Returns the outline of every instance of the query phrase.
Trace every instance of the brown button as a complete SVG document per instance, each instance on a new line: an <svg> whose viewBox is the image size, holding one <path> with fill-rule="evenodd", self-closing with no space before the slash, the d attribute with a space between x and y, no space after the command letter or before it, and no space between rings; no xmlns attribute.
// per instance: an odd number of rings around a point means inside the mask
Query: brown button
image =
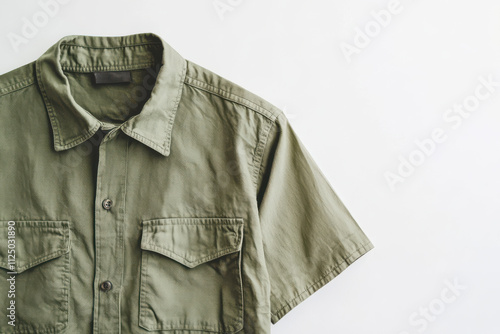
<svg viewBox="0 0 500 334"><path fill-rule="evenodd" d="M109 281L105 281L100 284L100 289L105 292L106 292L112 289L112 283Z"/></svg>
<svg viewBox="0 0 500 334"><path fill-rule="evenodd" d="M110 210L112 205L112 201L109 199L105 199L102 203L103 208L107 210Z"/></svg>

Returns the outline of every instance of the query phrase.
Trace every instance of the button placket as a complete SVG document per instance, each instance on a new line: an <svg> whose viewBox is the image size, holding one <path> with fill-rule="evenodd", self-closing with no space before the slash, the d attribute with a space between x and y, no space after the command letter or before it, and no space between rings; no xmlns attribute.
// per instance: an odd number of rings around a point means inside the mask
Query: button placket
<svg viewBox="0 0 500 334"><path fill-rule="evenodd" d="M99 157L96 176L95 219L95 245L96 252L94 290L94 333L115 332L119 328L120 310L119 298L123 272L123 234L125 179L127 148L126 139L121 137L115 132L104 136L99 145Z"/></svg>

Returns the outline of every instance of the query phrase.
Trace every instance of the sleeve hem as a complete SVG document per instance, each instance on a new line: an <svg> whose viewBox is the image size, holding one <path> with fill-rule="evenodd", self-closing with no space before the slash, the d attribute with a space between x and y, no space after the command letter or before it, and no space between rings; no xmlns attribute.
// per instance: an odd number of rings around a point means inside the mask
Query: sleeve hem
<svg viewBox="0 0 500 334"><path fill-rule="evenodd" d="M369 240L366 243L362 245L356 250L349 255L346 260L331 269L324 274L319 280L314 283L310 285L301 293L297 296L290 300L284 303L284 306L276 312L271 314L271 323L275 324L285 315L303 301L329 282L347 268L347 267L369 251L375 247Z"/></svg>

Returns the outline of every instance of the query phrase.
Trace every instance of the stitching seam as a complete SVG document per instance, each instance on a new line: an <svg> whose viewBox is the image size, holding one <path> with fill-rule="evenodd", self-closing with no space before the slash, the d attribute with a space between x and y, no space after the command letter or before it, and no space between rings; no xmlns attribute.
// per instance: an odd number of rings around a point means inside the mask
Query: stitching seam
<svg viewBox="0 0 500 334"><path fill-rule="evenodd" d="M14 92L21 90L30 86L34 84L35 82L34 78L30 78L20 82L12 84L12 85L0 89L0 97L3 96L7 95Z"/></svg>
<svg viewBox="0 0 500 334"><path fill-rule="evenodd" d="M258 191L258 183L261 172L263 165L263 154L267 145L270 133L273 126L276 122L269 122L267 126L264 130L264 134L260 140L255 150L254 156L253 173L252 177L255 179L253 180L256 191Z"/></svg>
<svg viewBox="0 0 500 334"><path fill-rule="evenodd" d="M186 79L185 83L191 86L201 89L235 103L245 106L267 118L273 122L278 115L278 112L273 112L263 107L258 105L251 101L243 97L234 94L222 89L206 83L200 81L192 77L186 75Z"/></svg>
<svg viewBox="0 0 500 334"><path fill-rule="evenodd" d="M363 251L365 252L356 258L358 258L365 253L370 249L373 248L371 242L366 242L348 255L346 259L340 263L328 270L317 280L306 287L303 291L293 298L280 304L284 305L275 312L271 312L271 315L276 318L278 318L280 313L287 308L291 308L294 303L298 300L302 299L304 294L306 294L313 289L315 291L319 290L315 286L320 283L330 275L336 272L338 273L334 277L338 276L339 273L338 270L347 264L352 264L353 262L352 256Z"/></svg>
<svg viewBox="0 0 500 334"><path fill-rule="evenodd" d="M122 49L131 47L146 46L153 46L158 47L156 46L160 46L163 44L160 42L143 42L145 43L130 44L114 47L105 47L91 46L87 46L70 43L61 43L60 46L63 47L77 47L89 49Z"/></svg>

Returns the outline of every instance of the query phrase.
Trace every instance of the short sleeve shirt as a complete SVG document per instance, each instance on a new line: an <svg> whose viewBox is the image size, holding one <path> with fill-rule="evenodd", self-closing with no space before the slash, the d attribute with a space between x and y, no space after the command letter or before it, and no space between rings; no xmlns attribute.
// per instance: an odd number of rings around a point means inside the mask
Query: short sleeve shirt
<svg viewBox="0 0 500 334"><path fill-rule="evenodd" d="M92 36L74 35L63 37L36 60L0 76L0 333L81 333L118 334L159 333L172 334L227 333L265 334L287 313L374 247L351 215L292 128L284 112L248 90L183 57L154 32L122 36Z"/></svg>

